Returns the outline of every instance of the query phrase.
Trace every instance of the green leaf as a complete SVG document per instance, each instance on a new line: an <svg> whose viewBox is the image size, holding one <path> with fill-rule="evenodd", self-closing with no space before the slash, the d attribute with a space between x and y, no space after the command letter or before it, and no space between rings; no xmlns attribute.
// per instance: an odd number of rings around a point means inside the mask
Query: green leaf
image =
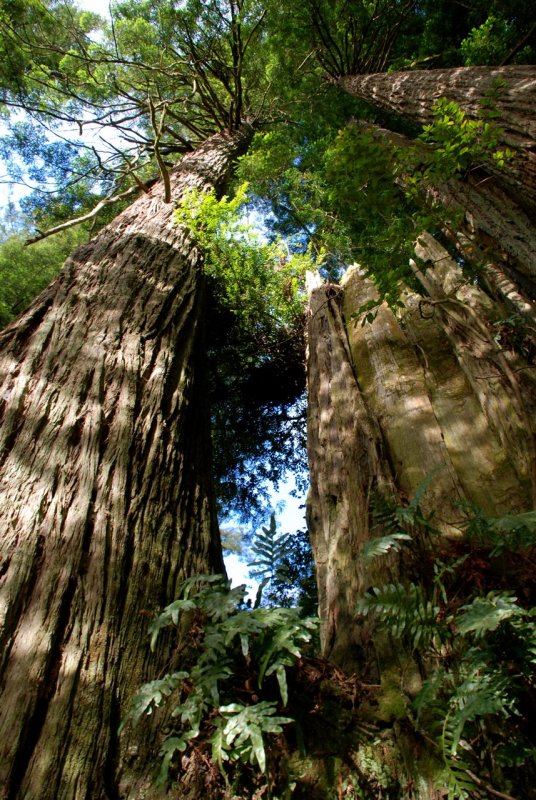
<svg viewBox="0 0 536 800"><path fill-rule="evenodd" d="M489 632L495 630L506 620L523 612L517 603L517 599L514 594L492 591L484 598L477 598L467 605L462 606L460 615L457 620L460 633L464 635L472 632L477 639Z"/></svg>
<svg viewBox="0 0 536 800"><path fill-rule="evenodd" d="M275 671L279 686L283 706L286 706L288 703L288 690L285 667L283 665L279 665Z"/></svg>
<svg viewBox="0 0 536 800"><path fill-rule="evenodd" d="M386 554L392 551L399 551L402 542L412 541L412 537L408 533L401 532L388 535L371 540L364 545L362 551L362 556L365 561L370 562L375 558Z"/></svg>

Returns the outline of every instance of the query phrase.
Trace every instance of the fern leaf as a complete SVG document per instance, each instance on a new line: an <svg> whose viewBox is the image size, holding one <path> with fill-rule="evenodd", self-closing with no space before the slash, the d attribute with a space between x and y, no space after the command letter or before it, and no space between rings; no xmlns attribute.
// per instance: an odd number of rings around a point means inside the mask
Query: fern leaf
<svg viewBox="0 0 536 800"><path fill-rule="evenodd" d="M362 557L367 562L371 562L374 558L385 555L392 551L399 551L403 542L411 541L412 537L408 534L403 532L398 532L378 538L366 543L362 550Z"/></svg>
<svg viewBox="0 0 536 800"><path fill-rule="evenodd" d="M164 678L147 683L142 686L135 696L130 710L127 719L132 719L135 723L144 715L150 715L154 709L160 706L164 700L177 688L181 685L183 680L189 677L189 673L183 671L166 675ZM120 731L124 728L126 721L125 719L121 724Z"/></svg>
<svg viewBox="0 0 536 800"><path fill-rule="evenodd" d="M408 637L413 647L427 646L435 635L442 633L442 629L438 626L436 621L440 609L430 601L425 600L421 586L417 584L410 584L407 588L401 584L389 584L381 588L375 587L370 594L360 600L357 609L362 614L373 613L377 620L397 639Z"/></svg>
<svg viewBox="0 0 536 800"><path fill-rule="evenodd" d="M416 510L425 494L429 488L433 480L439 472L445 469L445 464L440 464L431 470L420 483L415 492L415 494L410 503L409 506L412 510Z"/></svg>
<svg viewBox="0 0 536 800"><path fill-rule="evenodd" d="M169 778L169 769L176 752L184 752L188 745L188 743L194 736L191 731L185 731L179 736L171 737L165 740L160 750L160 754L162 757L161 767L156 782L156 786L160 788L165 787Z"/></svg>
<svg viewBox="0 0 536 800"><path fill-rule="evenodd" d="M517 603L517 598L511 593L492 591L484 598L478 597L471 603L462 607L460 615L457 619L459 630L462 635L472 632L477 640L489 632L495 630L506 620L523 612Z"/></svg>

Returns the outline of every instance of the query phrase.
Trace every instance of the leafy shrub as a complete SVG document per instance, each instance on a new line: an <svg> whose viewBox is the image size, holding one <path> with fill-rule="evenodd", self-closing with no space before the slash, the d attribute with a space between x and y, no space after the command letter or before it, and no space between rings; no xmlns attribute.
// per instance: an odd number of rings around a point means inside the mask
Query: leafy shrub
<svg viewBox="0 0 536 800"><path fill-rule="evenodd" d="M466 38L462 41L460 47L465 66L493 64L500 64L508 53L508 22L491 14L483 24L472 29Z"/></svg>

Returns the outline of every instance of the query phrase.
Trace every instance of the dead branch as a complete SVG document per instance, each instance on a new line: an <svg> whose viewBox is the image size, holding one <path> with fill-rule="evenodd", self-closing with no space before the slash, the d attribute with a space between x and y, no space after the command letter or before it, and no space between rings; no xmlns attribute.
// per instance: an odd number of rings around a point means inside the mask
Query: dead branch
<svg viewBox="0 0 536 800"><path fill-rule="evenodd" d="M37 235L26 240L24 244L28 246L69 228L81 224L94 218L102 209L119 201L139 191L139 186L134 186L116 195L109 197L103 199L89 212L79 217L69 220L43 232L39 232Z"/></svg>

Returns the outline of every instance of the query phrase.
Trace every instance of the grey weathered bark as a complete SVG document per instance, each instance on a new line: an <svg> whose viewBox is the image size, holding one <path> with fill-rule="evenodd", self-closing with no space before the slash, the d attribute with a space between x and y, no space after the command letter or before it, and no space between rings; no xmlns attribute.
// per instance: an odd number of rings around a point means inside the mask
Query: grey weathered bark
<svg viewBox="0 0 536 800"><path fill-rule="evenodd" d="M433 473L433 479L421 505L426 513L434 511L434 524L448 537L459 536L465 516L458 505L461 500L478 506L491 516L527 511L536 504L536 458L535 453L536 369L496 342L494 323L504 313L481 289L466 281L459 266L432 237L425 235L419 240L418 256L434 265L423 272L415 270L427 294L407 293L406 308L399 320L384 303L373 323L362 326L351 319L362 304L378 297L375 288L358 267L349 270L341 287L317 286L310 296L308 379L310 403L308 432L310 468L309 522L317 564L321 615L326 629L324 648L343 664L350 659L356 640L354 613L356 598L375 582L375 575L361 561L359 551L371 536L370 493L376 487L410 499L424 479Z"/></svg>
<svg viewBox="0 0 536 800"><path fill-rule="evenodd" d="M68 260L58 279L0 336L2 544L0 591L0 671L2 695L0 720L0 798L93 800L143 796L132 775L149 773L147 757L154 734L151 727L117 738L118 724L139 684L166 669L171 653L164 647L154 655L147 652L146 617L172 599L183 575L222 569L210 474L208 412L203 394L203 306L202 255L173 220L174 205L190 187L222 189L235 156L245 147L248 131L214 136L171 172L172 203L164 204L160 183L134 203Z"/></svg>
<svg viewBox="0 0 536 800"><path fill-rule="evenodd" d="M475 119L482 116L482 102L489 96L497 116L494 120L503 131L502 137L505 144L514 150L516 157L502 168L487 167L494 175L497 182L512 194L515 201L532 211L536 211L536 123L533 112L536 102L536 67L515 65L500 67L463 67L446 70L425 70L367 75L345 75L337 81L342 88L371 104L394 113L418 125L428 124L433 121L432 108L435 101L443 97L456 102L469 117ZM494 92L494 85L501 81L500 87Z"/></svg>
<svg viewBox="0 0 536 800"><path fill-rule="evenodd" d="M505 311L477 286L466 280L459 266L431 235L420 236L417 253L427 267L414 272L427 292L405 292L405 308L398 316L383 303L374 321L363 326L353 318L362 303L379 297L374 286L357 265L349 270L340 287L316 284L311 288L308 333L308 382L310 402L308 436L311 487L308 502L308 521L317 567L324 652L342 666L358 670L361 679L374 679L373 702L360 707L361 720L382 723L381 745L364 748L364 776L371 749L377 764L383 764L405 798L408 785L417 800L438 800L445 795L444 787L435 784L442 765L435 762L434 748L428 748L403 721L423 679L409 653L394 651L389 642L356 614L357 600L372 586L407 580L403 561L383 558L364 562L362 545L382 532L374 523L371 500L374 490L390 494L399 503L414 496L425 477L432 480L419 505L440 532L434 543L440 552L460 537L467 513L459 501L475 504L492 517L531 510L535 503L536 367L531 367L514 350L497 342L495 323ZM354 763L360 764L360 742L355 745Z"/></svg>

